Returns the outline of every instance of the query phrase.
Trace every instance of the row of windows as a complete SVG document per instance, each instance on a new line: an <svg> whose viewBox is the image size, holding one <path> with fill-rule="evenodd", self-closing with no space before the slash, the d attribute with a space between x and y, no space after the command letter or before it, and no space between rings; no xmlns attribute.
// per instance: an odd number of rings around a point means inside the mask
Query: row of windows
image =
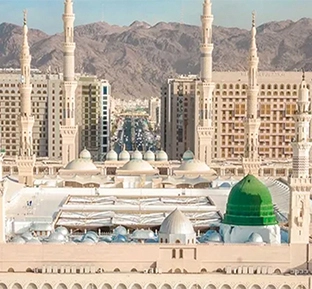
<svg viewBox="0 0 312 289"><path fill-rule="evenodd" d="M292 84L294 85L289 84L285 85L286 84L279 84L281 85L275 84L266 84L268 85L262 84L261 83L260 88L264 90L265 89L271 90L272 89L276 90L279 89L283 90L284 89L291 89L296 90L300 87L296 84ZM221 84L217 84L216 87L216 89L246 89L248 88L246 84ZM308 90L310 87L310 86L308 83L307 86Z"/></svg>

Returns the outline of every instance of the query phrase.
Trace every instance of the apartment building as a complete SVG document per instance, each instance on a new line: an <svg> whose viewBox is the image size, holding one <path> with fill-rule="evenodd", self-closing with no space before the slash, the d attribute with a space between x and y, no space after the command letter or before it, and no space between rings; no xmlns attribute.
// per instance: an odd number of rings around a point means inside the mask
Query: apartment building
<svg viewBox="0 0 312 289"><path fill-rule="evenodd" d="M61 158L61 151L62 139L60 135L59 126L62 119L62 82L63 76L59 73L43 73L33 68L31 81L33 89L31 96L33 114L35 117L35 123L33 129L33 136L34 152L37 157L46 157L57 160ZM103 133L100 126L96 129L92 130L92 139L90 134L86 134L87 128L91 128L95 119L100 119L101 115L105 113L109 115L109 106L103 106L103 97L101 93L100 94L102 83L106 83L106 87L110 87L108 81L95 78L77 75L78 81L78 86L76 92L76 116L79 127L78 142L81 148L85 146L97 156L102 145L93 141L93 135L98 139ZM20 111L20 100L19 85L21 78L19 69L0 69L0 103L1 145L6 151L6 157L14 157L18 152L20 140L19 136L18 119ZM104 133L108 135L107 139L109 142L109 125ZM105 97L109 99L110 93L110 89ZM107 122L109 122L109 117L107 117Z"/></svg>
<svg viewBox="0 0 312 289"><path fill-rule="evenodd" d="M302 76L302 72L259 72L258 81L260 88L258 100L258 112L261 119L261 124L259 138L259 153L262 158L269 159L292 158L291 140L295 135L295 130L293 116L296 106L299 85ZM246 100L247 72L214 72L212 80L216 83L213 99L213 113L215 133L213 143L213 159L237 159L243 156L244 148L244 125L243 121L246 115ZM161 126L162 136L162 145L171 159L179 159L187 148L196 151L195 147L198 142L196 133L196 121L199 117L198 97L200 93L198 86L199 80L194 74L169 80L161 89L162 101L161 107L162 113L162 122ZM312 72L306 72L306 79L310 86L312 78Z"/></svg>

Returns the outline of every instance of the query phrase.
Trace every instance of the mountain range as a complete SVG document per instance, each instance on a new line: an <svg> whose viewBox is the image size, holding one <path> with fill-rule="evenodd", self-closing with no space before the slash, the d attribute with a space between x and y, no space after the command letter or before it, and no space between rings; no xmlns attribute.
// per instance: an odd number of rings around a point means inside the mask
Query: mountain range
<svg viewBox="0 0 312 289"><path fill-rule="evenodd" d="M76 72L95 74L110 81L112 85L112 95L121 98L147 98L153 96L159 96L161 84L168 78L183 74L199 74L199 64L201 33L200 27L185 24L160 22L153 26L143 22L136 21L128 26L118 26L100 22L75 27L76 55ZM272 71L301 69L312 70L312 19L304 18L295 22L290 20L265 23L257 28L257 44L260 61L259 69ZM213 31L214 50L213 55L213 69L217 71L229 71L246 70L248 53L250 42L250 31L237 28L229 28L214 26ZM62 71L62 46L63 38L62 33L50 35L36 29L29 29L29 43L31 48L32 62L32 67L45 71L49 67L54 71ZM3 23L0 26L0 67L19 68L19 56L22 40L22 27L13 24Z"/></svg>

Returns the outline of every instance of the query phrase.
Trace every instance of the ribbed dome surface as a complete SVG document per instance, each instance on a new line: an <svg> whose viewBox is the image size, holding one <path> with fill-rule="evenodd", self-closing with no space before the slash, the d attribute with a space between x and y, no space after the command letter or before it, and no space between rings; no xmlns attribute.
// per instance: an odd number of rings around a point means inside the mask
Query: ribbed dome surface
<svg viewBox="0 0 312 289"><path fill-rule="evenodd" d="M172 212L166 217L161 225L159 232L161 234L194 234L194 229L191 222L190 221L179 209L177 209Z"/></svg>
<svg viewBox="0 0 312 289"><path fill-rule="evenodd" d="M275 215L271 195L267 187L253 175L247 175L233 187L229 195L226 209L226 213L224 217L223 223L231 225L246 226L256 226L273 225L277 224L276 216Z"/></svg>

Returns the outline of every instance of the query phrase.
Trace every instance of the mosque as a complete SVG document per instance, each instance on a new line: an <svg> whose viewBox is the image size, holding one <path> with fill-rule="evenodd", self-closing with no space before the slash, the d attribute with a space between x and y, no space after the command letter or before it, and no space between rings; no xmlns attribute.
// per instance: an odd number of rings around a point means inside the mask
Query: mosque
<svg viewBox="0 0 312 289"><path fill-rule="evenodd" d="M71 96L76 84L74 79L73 0L65 0L64 25L64 80L65 100L64 121L61 127L63 139L63 165L50 166L50 174L43 176L33 176L36 159L33 155L31 134L33 122L30 106L30 63L26 19L24 19L24 39L21 60L24 80L21 84L22 105L20 122L21 132L21 148L16 160L19 182L13 176L1 177L0 216L0 289L226 289L312 289L312 269L310 236L311 178L309 172L309 153L311 146L308 136L310 127L311 111L307 86L304 75L300 85L297 107L294 117L296 124L296 136L292 143L294 154L292 173L287 180L276 180L257 176L259 161L257 151L259 122L254 111L257 102L256 85L257 59L255 43L255 26L253 21L249 72L250 80L247 104L249 114L246 120L246 154L242 161L246 175L240 181L230 178L224 181L218 177L216 171L195 159L191 151L184 152L182 163L169 162L166 153L161 150L155 153L134 151L131 156L125 149L118 155L113 150L108 153L106 163L100 168L93 163L89 152L85 148L76 159L75 135L77 131L74 118L74 100ZM210 34L212 18L210 0L204 0L203 35ZM4 152L0 152L0 159L3 160Z"/></svg>

